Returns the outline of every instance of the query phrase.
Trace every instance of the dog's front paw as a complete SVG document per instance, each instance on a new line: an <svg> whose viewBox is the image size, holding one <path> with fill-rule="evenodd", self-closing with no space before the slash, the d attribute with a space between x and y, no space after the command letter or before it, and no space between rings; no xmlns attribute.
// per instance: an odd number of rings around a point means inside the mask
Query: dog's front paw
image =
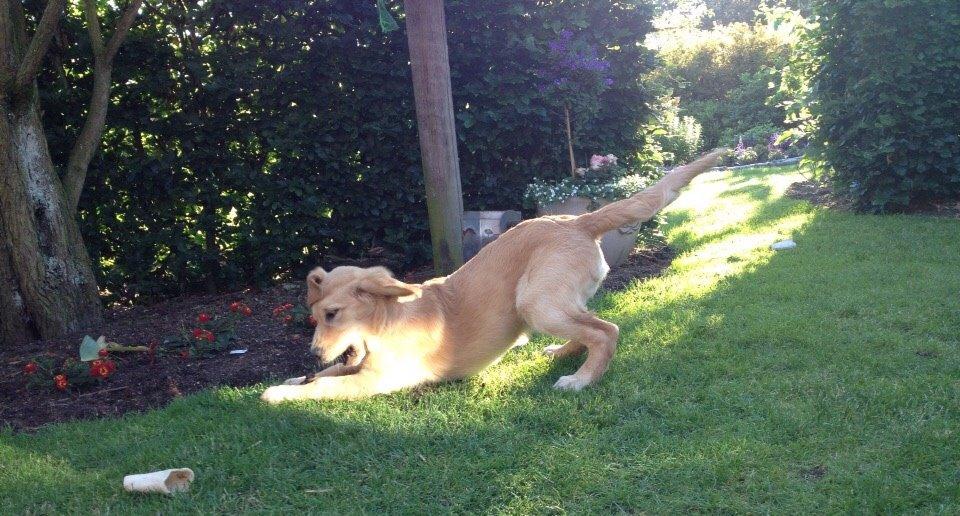
<svg viewBox="0 0 960 516"><path fill-rule="evenodd" d="M588 385L588 381L576 375L561 376L554 385L554 388L560 390L568 390L579 391Z"/></svg>
<svg viewBox="0 0 960 516"><path fill-rule="evenodd" d="M271 404L276 404L285 401L300 398L297 394L298 390L293 385L279 385L266 389L261 396L261 400Z"/></svg>
<svg viewBox="0 0 960 516"><path fill-rule="evenodd" d="M283 385L300 385L306 382L306 376L301 376L299 377L289 378L283 382Z"/></svg>

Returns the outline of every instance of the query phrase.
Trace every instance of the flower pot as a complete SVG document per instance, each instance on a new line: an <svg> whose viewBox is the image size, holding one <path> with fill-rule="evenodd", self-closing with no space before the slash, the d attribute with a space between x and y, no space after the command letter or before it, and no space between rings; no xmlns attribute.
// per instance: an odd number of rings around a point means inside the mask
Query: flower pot
<svg viewBox="0 0 960 516"><path fill-rule="evenodd" d="M640 222L612 230L604 234L600 244L605 260L609 267L613 268L625 263L636 244L637 235L641 224ZM590 200L582 197L572 197L564 201L540 206L538 210L538 215L581 215L590 211ZM601 207L614 201L605 200L600 202Z"/></svg>
<svg viewBox="0 0 960 516"><path fill-rule="evenodd" d="M519 211L511 210L507 211L465 211L462 218L463 234L463 257L465 261L470 259L479 252L481 248L487 245L509 229L520 222L522 217Z"/></svg>

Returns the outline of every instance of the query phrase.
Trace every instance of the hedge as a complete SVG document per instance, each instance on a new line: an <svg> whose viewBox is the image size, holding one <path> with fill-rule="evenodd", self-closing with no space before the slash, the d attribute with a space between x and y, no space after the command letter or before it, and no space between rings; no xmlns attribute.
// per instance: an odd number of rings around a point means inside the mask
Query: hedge
<svg viewBox="0 0 960 516"><path fill-rule="evenodd" d="M960 2L953 0L841 0L817 2L815 9L819 24L810 34L808 60L812 87L807 104L815 129L811 137L816 159L836 186L853 197L861 209L874 212L904 211L938 199L956 199L960 194L960 78Z"/></svg>
<svg viewBox="0 0 960 516"><path fill-rule="evenodd" d="M151 3L116 61L114 76L129 79L115 85L103 147L92 166L80 206L86 244L101 267L101 285L117 299L133 299L201 289L220 290L298 275L315 264L368 256L402 269L429 261L427 224L401 2L387 3L401 23L401 31L382 33L373 2L331 1L286 2L213 0L184 9L183 3ZM598 46L616 81L602 99L599 112L587 118L575 116L577 157L583 162L594 152L612 153L636 162L644 139L639 129L649 117L647 93L637 79L652 66L652 55L640 45L651 26L648 6L609 1L547 3L515 0L480 2L446 1L454 99L466 209L514 209L519 207L525 186L533 177L563 177L567 170L558 101L541 95L535 70L542 64L548 41L567 28L583 41ZM43 100L53 153L61 155L80 119L90 79L84 40L59 42L43 79L58 85ZM80 23L80 16L67 16L67 23Z"/></svg>

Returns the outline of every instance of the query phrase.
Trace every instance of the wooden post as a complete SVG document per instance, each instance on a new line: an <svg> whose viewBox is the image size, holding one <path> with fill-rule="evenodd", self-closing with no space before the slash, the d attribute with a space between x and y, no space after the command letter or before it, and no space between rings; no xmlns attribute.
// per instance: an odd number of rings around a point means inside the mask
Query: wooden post
<svg viewBox="0 0 960 516"><path fill-rule="evenodd" d="M442 275L451 273L463 264L462 243L462 217L463 207L451 86L443 0L405 0L404 5L419 137L435 268L437 273Z"/></svg>

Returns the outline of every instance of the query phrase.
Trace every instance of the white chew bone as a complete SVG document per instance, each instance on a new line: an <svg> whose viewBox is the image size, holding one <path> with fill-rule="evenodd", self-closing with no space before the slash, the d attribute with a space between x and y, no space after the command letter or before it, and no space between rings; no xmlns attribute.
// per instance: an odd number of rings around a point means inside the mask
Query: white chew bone
<svg viewBox="0 0 960 516"><path fill-rule="evenodd" d="M124 489L131 492L156 493L169 494L188 490L191 482L194 480L194 474L192 470L188 468L179 468L140 474L128 475L124 477L123 482Z"/></svg>

